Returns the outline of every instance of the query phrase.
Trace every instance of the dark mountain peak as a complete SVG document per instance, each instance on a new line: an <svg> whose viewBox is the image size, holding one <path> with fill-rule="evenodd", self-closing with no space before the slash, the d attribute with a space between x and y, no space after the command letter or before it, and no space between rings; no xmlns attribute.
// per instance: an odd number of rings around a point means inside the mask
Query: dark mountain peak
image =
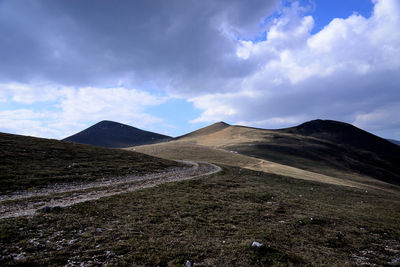
<svg viewBox="0 0 400 267"><path fill-rule="evenodd" d="M306 122L296 127L286 129L287 132L296 133L301 135L314 137L337 144L337 145L348 146L358 149L372 152L381 155L387 155L391 158L400 158L400 147L386 140L354 126L350 124L342 122L330 120L321 120L319 119Z"/></svg>
<svg viewBox="0 0 400 267"><path fill-rule="evenodd" d="M112 121L103 120L76 134L66 138L63 140L80 143L106 147L118 148L155 143L170 140L172 137L164 135L143 130L124 124Z"/></svg>
<svg viewBox="0 0 400 267"><path fill-rule="evenodd" d="M98 125L111 126L115 125L113 126L124 126L133 127L131 126L117 122L108 120L103 120L99 122L93 125L93 126Z"/></svg>
<svg viewBox="0 0 400 267"><path fill-rule="evenodd" d="M140 129L124 124L117 122L107 120L103 120L89 127L88 129L90 128L106 130L108 129L121 128L125 127L130 128L132 128L140 130Z"/></svg>
<svg viewBox="0 0 400 267"><path fill-rule="evenodd" d="M299 125L295 127L294 128L301 133L307 135L311 135L315 133L321 133L325 132L330 133L339 132L343 134L344 133L348 133L352 131L364 131L350 124L343 122L331 120L327 120L318 119L310 121L309 121Z"/></svg>
<svg viewBox="0 0 400 267"><path fill-rule="evenodd" d="M95 125L110 124L121 124L121 123L113 121L107 120L103 120L93 125L94 126Z"/></svg>
<svg viewBox="0 0 400 267"><path fill-rule="evenodd" d="M99 122L94 125L111 125L115 124L119 125L123 125L123 124L118 122L107 120L103 120Z"/></svg>

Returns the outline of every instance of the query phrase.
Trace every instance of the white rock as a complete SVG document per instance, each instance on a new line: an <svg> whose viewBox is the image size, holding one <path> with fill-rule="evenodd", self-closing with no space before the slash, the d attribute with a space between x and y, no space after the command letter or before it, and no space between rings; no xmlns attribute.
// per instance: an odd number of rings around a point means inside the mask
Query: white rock
<svg viewBox="0 0 400 267"><path fill-rule="evenodd" d="M252 245L250 246L255 247L262 247L263 245L263 244L256 241L253 241Z"/></svg>

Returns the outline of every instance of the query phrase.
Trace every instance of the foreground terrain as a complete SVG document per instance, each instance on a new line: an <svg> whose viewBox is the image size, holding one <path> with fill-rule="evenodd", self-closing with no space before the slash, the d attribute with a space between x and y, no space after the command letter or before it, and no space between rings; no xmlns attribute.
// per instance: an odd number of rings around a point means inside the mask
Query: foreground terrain
<svg viewBox="0 0 400 267"><path fill-rule="evenodd" d="M42 265L92 266L97 264L151 266L183 265L188 261L197 266L222 266L315 265L376 264L381 265L400 264L400 195L306 181L232 167L225 167L223 172L198 179L161 185L139 191L116 195L43 213L32 218L20 217L0 220L0 265L4 266L17 264ZM259 248L250 246L254 240L265 245Z"/></svg>
<svg viewBox="0 0 400 267"><path fill-rule="evenodd" d="M2 151L0 185L0 266L24 265L29 266L116 266L242 266L333 265L400 265L400 196L397 160L400 149L354 127L342 124L331 129L335 122L316 122L282 130L265 130L218 123L167 142L128 148L124 150L107 149L58 141L0 134Z"/></svg>

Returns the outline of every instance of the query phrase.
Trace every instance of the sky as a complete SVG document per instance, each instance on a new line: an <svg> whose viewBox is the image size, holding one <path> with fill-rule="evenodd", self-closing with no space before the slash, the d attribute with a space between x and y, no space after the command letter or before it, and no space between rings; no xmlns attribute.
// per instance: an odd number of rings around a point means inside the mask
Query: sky
<svg viewBox="0 0 400 267"><path fill-rule="evenodd" d="M218 121L269 129L289 127L314 119L329 119L347 122L385 138L400 139L400 0L298 0L200 0L137 1L125 0L0 0L0 132L61 139L84 129L102 120L112 120L144 129L174 136L178 136Z"/></svg>

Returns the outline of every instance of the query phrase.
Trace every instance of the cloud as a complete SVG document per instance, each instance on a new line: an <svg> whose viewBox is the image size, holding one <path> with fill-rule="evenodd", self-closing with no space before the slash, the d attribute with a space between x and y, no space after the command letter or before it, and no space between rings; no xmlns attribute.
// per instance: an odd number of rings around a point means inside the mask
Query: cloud
<svg viewBox="0 0 400 267"><path fill-rule="evenodd" d="M180 0L162 1L117 1L97 0L96 4L79 0L65 1L41 0L35 1L5 0L0 3L0 34L7 37L4 42L0 42L0 56L3 62L0 66L0 80L11 82L30 83L44 80L70 86L86 87L91 86L111 86L122 80L124 85L137 88L150 81L163 89L167 88L189 93L194 90L213 91L217 85L222 88L227 78L243 77L250 69L246 64L234 56L238 37L244 37L260 30L263 19L272 12L278 0L252 0L248 2L225 0L184 1Z"/></svg>
<svg viewBox="0 0 400 267"><path fill-rule="evenodd" d="M398 115L400 112L400 107L399 102L393 105L389 105L373 110L369 112L363 113L356 115L355 122L353 123L359 127L363 128L367 127L373 130L384 130L388 128L398 129L400 124L400 119Z"/></svg>
<svg viewBox="0 0 400 267"><path fill-rule="evenodd" d="M392 107L400 106L400 92L398 88L400 81L400 32L396 29L400 28L400 5L398 1L390 0L388 1L376 1L373 14L369 19L356 14L344 19L335 19L318 33L311 35L313 20L311 16L303 16L296 3L284 9L281 17L274 20L265 40L260 42L242 41L237 51L237 56L247 61L257 62L259 68L248 76L237 86L237 90L226 93L200 95L190 99L196 107L205 111L193 122L209 122L223 120L266 127L280 127L293 125L293 123L316 118L326 118L342 120L357 124L371 130L383 129L389 127L400 130L400 123L396 120L390 124L385 119L399 113ZM379 128L375 126L378 119L382 119Z"/></svg>
<svg viewBox="0 0 400 267"><path fill-rule="evenodd" d="M2 102L6 102L8 99L8 97L5 91L1 91L0 89L0 104Z"/></svg>
<svg viewBox="0 0 400 267"><path fill-rule="evenodd" d="M145 113L146 108L163 103L169 99L164 96L153 95L147 92L134 89L130 89L121 87L109 88L86 87L82 88L64 87L57 85L46 85L44 92L40 93L43 87L32 85L11 83L13 84L3 84L1 88L7 88L15 103L23 104L28 108L5 110L0 111L0 128L3 131L38 136L44 136L56 138L62 138L81 130L89 125L105 119L112 120L134 125L138 127L151 128L156 124L163 123L162 119ZM38 109L35 105L41 104L44 100L50 104Z"/></svg>
<svg viewBox="0 0 400 267"><path fill-rule="evenodd" d="M139 127L149 126L162 121L161 119L144 113L144 108L151 106L158 105L166 101L166 97L152 95L146 92L133 89L120 88L102 88L86 87L70 91L60 102L61 113L59 118L65 123L69 123L88 120L92 121L96 121L105 119L114 120L124 123L133 123Z"/></svg>
<svg viewBox="0 0 400 267"><path fill-rule="evenodd" d="M38 85L26 84L11 82L13 83L6 83L0 84L0 91L4 98L11 98L15 103L31 104L37 102L50 102L54 101L60 97L63 93L63 91L58 89L53 86L43 85Z"/></svg>
<svg viewBox="0 0 400 267"><path fill-rule="evenodd" d="M23 135L42 136L53 136L61 133L56 130L47 128L41 120L45 118L53 118L54 120L54 115L49 113L37 112L27 109L18 109L14 110L10 110L0 111L0 131L9 132L16 132Z"/></svg>
<svg viewBox="0 0 400 267"><path fill-rule="evenodd" d="M86 1L39 0L35 1L3 0L0 4L0 102L16 103L36 112L54 115L58 118L33 118L29 120L41 122L36 126L55 131L51 136L65 136L101 119L112 119L159 131L154 125L162 124L163 120L147 112L147 107L161 104L173 96L187 99L203 113L191 121L195 123L223 120L263 127L282 127L316 118L336 119L358 124L368 129L391 129L395 132L400 132L400 125L397 121L377 123L378 118L392 118L400 101L398 86L400 79L400 3L396 0L374 0L373 14L367 18L356 13L345 19L334 19L319 32L313 34L314 18L298 1L261 0L241 1L224 0L118 1L98 0L94 3Z"/></svg>

